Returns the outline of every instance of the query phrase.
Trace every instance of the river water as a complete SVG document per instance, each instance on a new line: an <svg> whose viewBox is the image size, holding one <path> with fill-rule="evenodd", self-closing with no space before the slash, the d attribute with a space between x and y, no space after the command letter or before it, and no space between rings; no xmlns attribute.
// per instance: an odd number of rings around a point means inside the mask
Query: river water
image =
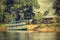
<svg viewBox="0 0 60 40"><path fill-rule="evenodd" d="M0 40L60 40L60 32L32 32L24 31L20 31L18 32L0 32Z"/></svg>

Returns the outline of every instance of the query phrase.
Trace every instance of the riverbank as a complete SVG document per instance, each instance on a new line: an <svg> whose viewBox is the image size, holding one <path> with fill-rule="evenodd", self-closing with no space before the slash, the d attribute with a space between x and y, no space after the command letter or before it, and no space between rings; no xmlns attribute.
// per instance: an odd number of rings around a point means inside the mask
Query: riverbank
<svg viewBox="0 0 60 40"><path fill-rule="evenodd" d="M50 27L42 25L44 26L40 27L37 27L40 25L34 24L29 24L31 25L26 25L28 30L26 31L34 31L45 32L60 32L60 27L56 27L52 26ZM0 26L0 31L4 31L2 32L7 31L7 28L8 26L6 24L4 25L1 27ZM18 29L18 31L19 31L19 30Z"/></svg>

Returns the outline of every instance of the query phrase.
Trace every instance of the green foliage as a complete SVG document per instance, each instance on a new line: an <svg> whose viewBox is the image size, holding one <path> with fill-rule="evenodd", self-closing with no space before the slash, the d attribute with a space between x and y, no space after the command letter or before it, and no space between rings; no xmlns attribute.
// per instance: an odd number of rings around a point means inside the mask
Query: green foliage
<svg viewBox="0 0 60 40"><path fill-rule="evenodd" d="M60 0L55 0L54 5L53 3L53 7L56 11L55 10L55 15L60 16Z"/></svg>
<svg viewBox="0 0 60 40"><path fill-rule="evenodd" d="M35 14L34 19L40 20L41 18L42 20L42 15L43 17L42 13L38 12L36 13Z"/></svg>
<svg viewBox="0 0 60 40"><path fill-rule="evenodd" d="M14 4L14 8L21 8L23 6L19 4Z"/></svg>
<svg viewBox="0 0 60 40"><path fill-rule="evenodd" d="M60 23L58 23L57 22L56 27L60 27Z"/></svg>
<svg viewBox="0 0 60 40"><path fill-rule="evenodd" d="M33 14L32 15L33 7L37 9L40 8L40 5L38 4L37 0L15 0L16 3L18 3L18 4L14 4L14 8L19 8L21 10L21 8L23 8L23 10L22 11L24 11L24 17L28 19L32 18ZM32 6L32 8L30 7L29 6ZM25 7L24 9L23 7ZM31 12L29 12L31 10ZM28 9L25 8L28 8ZM22 6L24 6L22 7ZM28 9L30 9L28 10ZM28 7L27 7L28 6ZM26 14L26 15L25 15Z"/></svg>
<svg viewBox="0 0 60 40"><path fill-rule="evenodd" d="M5 12L6 19L5 17L4 23L10 23L15 19L15 15L13 16L12 14L6 13Z"/></svg>
<svg viewBox="0 0 60 40"><path fill-rule="evenodd" d="M43 14L39 12L35 13L34 19L38 20L37 21L38 24L40 22L41 24L42 20Z"/></svg>
<svg viewBox="0 0 60 40"><path fill-rule="evenodd" d="M51 21L51 22L56 23L57 22L56 18L53 18Z"/></svg>
<svg viewBox="0 0 60 40"><path fill-rule="evenodd" d="M9 23L9 22L12 22L12 20L14 20L16 18L16 13L13 14L11 14L11 7L20 9L20 12L23 5L25 8L27 4L28 6L31 6L35 8L40 8L40 6L39 6L38 2L36 0L13 0L14 1L14 4L11 4L11 5L9 4L10 6L8 6L6 5L7 0L0 0L0 4L1 6L0 6L0 23ZM5 10L7 8L9 9L10 13L9 12L5 12ZM6 17L4 18L3 15ZM2 21L3 19L4 21ZM8 0L9 1L9 0ZM10 3L10 2L9 3ZM32 9L33 9L33 8ZM7 10L8 11L8 10ZM23 11L23 10L22 11ZM26 11L26 10L25 10Z"/></svg>
<svg viewBox="0 0 60 40"><path fill-rule="evenodd" d="M36 8L40 8L40 6L37 1L38 0L15 0L15 2L19 3L20 6L23 6L30 5ZM17 6L18 6L18 5L17 4Z"/></svg>
<svg viewBox="0 0 60 40"><path fill-rule="evenodd" d="M14 16L13 15L9 13L4 11L6 7L5 3L2 3L7 0L2 1L4 0L0 1L0 6L1 4L0 9L0 24L4 24L7 23L12 22L13 19L15 19L15 13Z"/></svg>
<svg viewBox="0 0 60 40"><path fill-rule="evenodd" d="M0 21L1 25L3 23L10 23L15 19L15 15L13 16L12 14L6 13L4 11L4 13L0 15ZM3 16L4 14L4 18ZM2 20L3 20L3 21L2 22Z"/></svg>

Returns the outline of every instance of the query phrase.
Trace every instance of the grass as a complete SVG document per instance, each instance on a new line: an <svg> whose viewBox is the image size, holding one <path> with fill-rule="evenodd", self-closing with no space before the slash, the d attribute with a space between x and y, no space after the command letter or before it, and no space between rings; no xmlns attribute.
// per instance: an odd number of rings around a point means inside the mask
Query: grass
<svg viewBox="0 0 60 40"><path fill-rule="evenodd" d="M40 25L36 24L34 25L32 24L28 25L27 26L28 30L31 31L35 31L46 32L60 32L60 26L59 28L54 26L50 24L47 26L46 24L42 24L41 27L40 27L35 30L32 30L35 28Z"/></svg>
<svg viewBox="0 0 60 40"><path fill-rule="evenodd" d="M0 24L0 31L7 31L7 25L5 24Z"/></svg>
<svg viewBox="0 0 60 40"><path fill-rule="evenodd" d="M60 33L60 27L56 27L51 25L52 24L47 25L45 24L41 24L41 27L39 27L35 30L32 30L38 26L40 25L38 24L29 24L31 25L26 25L29 32L30 31L35 31L46 32L53 32L57 31L58 32L59 31ZM0 24L0 31L7 31L7 25L5 24Z"/></svg>

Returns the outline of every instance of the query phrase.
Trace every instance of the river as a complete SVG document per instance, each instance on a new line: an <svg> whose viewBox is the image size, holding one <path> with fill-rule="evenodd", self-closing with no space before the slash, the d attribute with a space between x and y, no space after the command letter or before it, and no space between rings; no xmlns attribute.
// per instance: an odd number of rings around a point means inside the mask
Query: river
<svg viewBox="0 0 60 40"><path fill-rule="evenodd" d="M14 32L0 32L0 40L60 40L60 32L35 32L23 31L16 31Z"/></svg>

